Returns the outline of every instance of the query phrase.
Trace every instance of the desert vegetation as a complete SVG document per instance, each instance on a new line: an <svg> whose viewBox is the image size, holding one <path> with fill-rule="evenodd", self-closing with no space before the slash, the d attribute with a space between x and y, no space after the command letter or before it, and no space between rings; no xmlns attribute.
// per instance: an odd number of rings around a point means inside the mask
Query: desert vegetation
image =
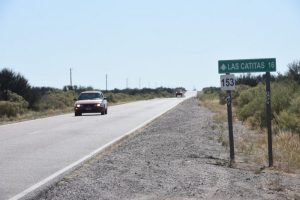
<svg viewBox="0 0 300 200"><path fill-rule="evenodd" d="M288 71L283 74L278 74L271 77L271 94L272 116L272 126L274 137L274 154L275 166L286 171L296 171L300 169L300 81L300 61L288 64ZM266 110L265 103L266 99L265 84L265 75L256 76L249 74L238 76L236 89L232 92L234 116L236 120L240 121L250 129L257 131L258 135L247 135L243 138L240 138L237 145L240 151L252 154L256 154L256 163L259 158L262 162L266 162L267 154L263 158L261 152L267 152L266 127ZM219 87L209 87L203 89L198 96L202 104L223 117L217 117L226 121L226 93L221 91ZM226 130L223 126L223 130ZM224 136L220 136L222 139Z"/></svg>
<svg viewBox="0 0 300 200"><path fill-rule="evenodd" d="M69 112L73 110L74 99L83 91L96 89L92 87L76 86L65 86L61 89L49 87L32 87L26 78L20 74L15 72L10 69L5 68L0 71L0 123L4 123L9 121L13 121L40 117ZM105 96L107 97L110 105L133 101L150 99L154 98L173 97L176 89L159 87L155 89L148 88L138 89L122 89L124 90L116 89L107 91L103 91Z"/></svg>

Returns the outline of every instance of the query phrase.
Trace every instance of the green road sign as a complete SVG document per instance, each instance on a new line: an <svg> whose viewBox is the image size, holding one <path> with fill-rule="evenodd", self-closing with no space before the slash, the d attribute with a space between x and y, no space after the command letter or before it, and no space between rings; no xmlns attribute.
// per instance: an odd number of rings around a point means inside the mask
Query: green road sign
<svg viewBox="0 0 300 200"><path fill-rule="evenodd" d="M274 58L264 58L262 59L251 59L231 60L219 60L218 63L219 74L226 73L240 73L259 72L269 72L276 71L276 59Z"/></svg>

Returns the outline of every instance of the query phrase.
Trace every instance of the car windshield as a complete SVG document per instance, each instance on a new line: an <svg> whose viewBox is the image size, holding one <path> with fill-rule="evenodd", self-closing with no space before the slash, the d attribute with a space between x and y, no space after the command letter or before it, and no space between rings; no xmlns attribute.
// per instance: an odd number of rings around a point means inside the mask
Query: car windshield
<svg viewBox="0 0 300 200"><path fill-rule="evenodd" d="M78 100L86 100L97 99L101 99L101 97L99 93L82 93L78 98Z"/></svg>

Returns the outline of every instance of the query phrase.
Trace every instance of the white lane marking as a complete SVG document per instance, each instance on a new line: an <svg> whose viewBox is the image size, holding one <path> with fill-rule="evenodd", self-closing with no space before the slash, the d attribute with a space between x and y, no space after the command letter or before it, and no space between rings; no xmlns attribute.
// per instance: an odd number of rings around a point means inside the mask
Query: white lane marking
<svg viewBox="0 0 300 200"><path fill-rule="evenodd" d="M52 180L66 172L70 170L76 166L82 163L95 155L111 145L116 142L129 135L148 124L165 113L173 108L179 104L174 104L176 105L173 105L169 108L165 110L161 113L157 115L143 123L134 128L123 135L110 142L99 148L75 162L64 168L56 172L48 177L37 183L33 185L27 189L9 199L10 200L18 200L24 197L35 190ZM186 99L188 98L183 98L182 101Z"/></svg>

